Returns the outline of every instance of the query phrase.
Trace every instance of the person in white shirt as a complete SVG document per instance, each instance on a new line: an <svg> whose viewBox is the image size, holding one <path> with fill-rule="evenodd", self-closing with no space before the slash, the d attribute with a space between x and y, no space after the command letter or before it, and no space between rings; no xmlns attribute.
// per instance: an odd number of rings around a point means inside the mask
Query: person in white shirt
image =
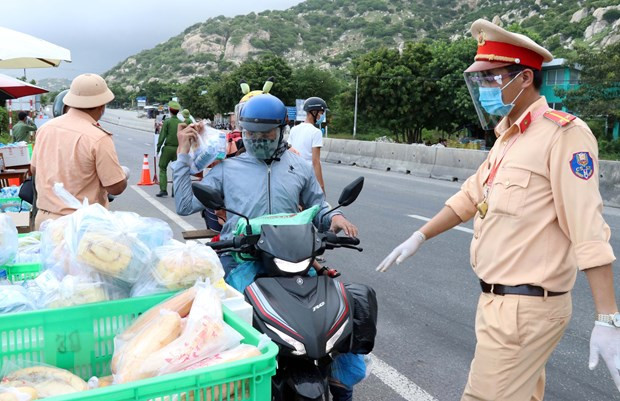
<svg viewBox="0 0 620 401"><path fill-rule="evenodd" d="M318 97L312 97L305 100L303 109L307 114L304 122L292 128L288 140L289 144L298 151L303 158L312 163L316 177L324 193L325 191L320 158L320 152L323 145L322 132L316 126L317 121L329 110L325 101Z"/></svg>

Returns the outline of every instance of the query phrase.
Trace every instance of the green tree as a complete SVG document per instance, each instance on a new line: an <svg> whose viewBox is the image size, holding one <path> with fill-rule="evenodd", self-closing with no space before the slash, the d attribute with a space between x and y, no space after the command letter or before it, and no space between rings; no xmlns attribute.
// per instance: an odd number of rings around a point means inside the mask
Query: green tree
<svg viewBox="0 0 620 401"><path fill-rule="evenodd" d="M266 54L258 59L246 61L237 68L229 73L223 75L219 81L212 84L209 89L209 97L214 108L214 113L224 113L232 111L243 95L240 89L239 84L241 80L245 80L250 86L251 90L257 90L262 88L265 82L269 77L273 77L275 83L270 93L280 98L285 104L290 105L294 104L295 98L295 91L292 80L292 69L283 58L270 54Z"/></svg>
<svg viewBox="0 0 620 401"><path fill-rule="evenodd" d="M213 105L211 99L208 95L210 86L217 82L217 75L212 75L208 77L196 77L181 86L177 92L180 101L183 108L189 109L192 115L199 118L213 118Z"/></svg>
<svg viewBox="0 0 620 401"><path fill-rule="evenodd" d="M313 65L307 65L307 66L299 68L293 70L291 79L293 84L294 97L304 99L313 96L317 96L322 98L329 104L335 96L341 92L343 84L331 71L320 69Z"/></svg>
<svg viewBox="0 0 620 401"><path fill-rule="evenodd" d="M579 65L581 69L580 84L577 88L570 90L556 90L556 94L561 97L565 97L564 103L569 109L583 117L596 117L604 116L607 120L607 124L611 127L615 122L620 121L620 68L620 42L597 51L593 51L588 47L584 45L577 47L573 57L568 60L569 65Z"/></svg>

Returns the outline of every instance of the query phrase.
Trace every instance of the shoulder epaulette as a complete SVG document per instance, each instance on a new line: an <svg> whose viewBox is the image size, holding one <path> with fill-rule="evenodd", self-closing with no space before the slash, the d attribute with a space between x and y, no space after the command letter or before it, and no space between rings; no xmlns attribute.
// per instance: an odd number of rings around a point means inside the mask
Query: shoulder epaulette
<svg viewBox="0 0 620 401"><path fill-rule="evenodd" d="M572 121L576 119L576 116L557 110L549 110L543 114L545 118L552 121L560 127L564 127Z"/></svg>
<svg viewBox="0 0 620 401"><path fill-rule="evenodd" d="M97 122L93 123L92 125L95 127L99 129L105 133L109 135L113 135L112 132L110 132L106 130Z"/></svg>

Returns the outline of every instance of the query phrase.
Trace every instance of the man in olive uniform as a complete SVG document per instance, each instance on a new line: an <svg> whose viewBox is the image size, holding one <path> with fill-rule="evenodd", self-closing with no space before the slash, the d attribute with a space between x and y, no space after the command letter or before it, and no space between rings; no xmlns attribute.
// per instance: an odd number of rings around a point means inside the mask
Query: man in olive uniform
<svg viewBox="0 0 620 401"><path fill-rule="evenodd" d="M394 262L398 264L414 254L425 241L473 218L474 224L470 263L480 281L481 291L476 316L476 347L462 401L484 400L539 401L544 397L546 363L568 325L572 312L571 293L578 270L583 271L589 281L594 301L589 367L594 370L601 357L620 391L620 319L614 293L612 263L616 259L610 243L610 229L602 216L603 204L599 191L598 150L596 139L586 124L574 116L550 108L539 90L542 82L542 63L554 59L550 53L526 36L509 32L485 20L476 20L470 31L479 44L475 61L465 72L464 76L480 121L485 129L494 129L498 138L487 159L437 215L394 250L376 269L385 272Z"/></svg>
<svg viewBox="0 0 620 401"><path fill-rule="evenodd" d="M160 188L160 192L155 196L160 197L168 196L167 187L168 182L167 175L167 168L169 163L177 159L178 140L177 135L178 125L183 123L183 119L179 119L178 114L181 107L179 103L175 101L171 101L168 105L171 114L171 118L164 120L159 136L157 147L158 154L161 152L159 162L160 174L159 178Z"/></svg>
<svg viewBox="0 0 620 401"><path fill-rule="evenodd" d="M37 130L36 126L31 120L29 121L29 117L28 112L20 111L18 115L19 120L17 124L13 128L13 136L15 142L19 142L23 141L30 142L32 138L31 133Z"/></svg>

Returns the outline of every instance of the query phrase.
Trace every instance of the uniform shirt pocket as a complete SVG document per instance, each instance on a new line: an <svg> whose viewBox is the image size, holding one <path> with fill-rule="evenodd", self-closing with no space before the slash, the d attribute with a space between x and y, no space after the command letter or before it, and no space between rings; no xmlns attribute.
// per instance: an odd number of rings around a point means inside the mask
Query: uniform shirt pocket
<svg viewBox="0 0 620 401"><path fill-rule="evenodd" d="M531 171L514 168L503 168L496 178L493 184L493 189L489 201L490 212L501 215L510 216L520 216L524 205L530 182L531 175Z"/></svg>

